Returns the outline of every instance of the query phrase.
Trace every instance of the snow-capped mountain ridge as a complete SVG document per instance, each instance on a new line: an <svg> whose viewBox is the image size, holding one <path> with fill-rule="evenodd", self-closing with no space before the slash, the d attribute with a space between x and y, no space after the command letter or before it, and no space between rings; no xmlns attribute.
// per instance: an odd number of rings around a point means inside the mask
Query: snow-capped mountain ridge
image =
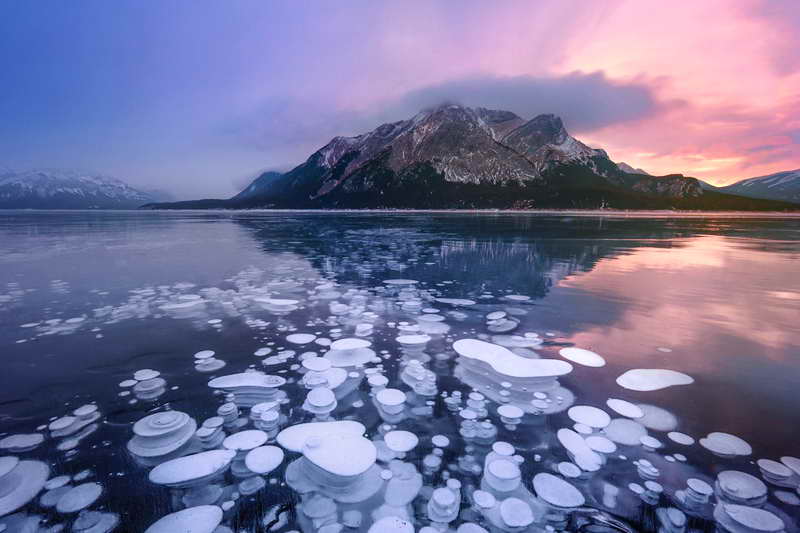
<svg viewBox="0 0 800 533"><path fill-rule="evenodd" d="M36 169L21 171L6 170L0 171L0 207L7 208L133 208L158 199L154 194L141 191L114 177L77 170L67 169Z"/></svg>
<svg viewBox="0 0 800 533"><path fill-rule="evenodd" d="M721 187L718 189L724 192L756 198L769 199L787 201L800 203L800 168L795 170L785 171L763 176L748 178L727 186Z"/></svg>
<svg viewBox="0 0 800 533"><path fill-rule="evenodd" d="M332 203L340 205L354 202L372 204L388 202L408 205L414 203L406 195L413 182L414 194L429 195L423 201L430 206L444 201L430 199L434 188L443 190L452 187L516 187L545 189L564 186L578 174L585 175L582 180L601 180L593 186L633 188L638 192L659 195L698 196L703 193L696 179L673 175L662 179L630 175L620 169L602 149L591 148L569 134L560 118L552 114L541 114L528 121L509 111L474 108L449 103L421 111L409 119L380 125L372 131L352 137L336 137L309 157L304 163L281 176L262 176L232 200L256 204L301 206ZM492 190L486 194L510 195L509 190ZM568 167L572 167L567 178L555 178Z"/></svg>

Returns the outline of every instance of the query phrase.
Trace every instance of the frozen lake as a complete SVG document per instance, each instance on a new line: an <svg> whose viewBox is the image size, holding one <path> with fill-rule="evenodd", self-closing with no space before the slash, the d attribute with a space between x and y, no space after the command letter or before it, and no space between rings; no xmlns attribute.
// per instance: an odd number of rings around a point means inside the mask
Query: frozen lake
<svg viewBox="0 0 800 533"><path fill-rule="evenodd" d="M0 211L0 531L137 531L206 533L236 531L453 531L686 531L782 531L797 531L800 502L800 217L617 217L492 213L70 212Z"/></svg>

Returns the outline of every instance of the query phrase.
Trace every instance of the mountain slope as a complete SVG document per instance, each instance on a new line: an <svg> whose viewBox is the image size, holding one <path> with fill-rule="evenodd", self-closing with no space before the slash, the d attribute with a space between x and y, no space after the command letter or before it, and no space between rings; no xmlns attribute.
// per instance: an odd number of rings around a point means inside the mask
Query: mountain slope
<svg viewBox="0 0 800 533"><path fill-rule="evenodd" d="M713 209L721 198L707 194L699 180L676 174L660 177L628 172L609 158L605 151L591 148L569 135L558 116L544 114L527 121L511 112L447 104L418 113L410 119L382 125L370 132L354 137L336 137L297 167L284 174L265 173L238 195L229 200L189 202L153 206L168 208L201 208L214 207L237 208L524 208L675 208L684 204ZM781 204L743 202L735 196L723 202L729 208L786 208Z"/></svg>
<svg viewBox="0 0 800 533"><path fill-rule="evenodd" d="M768 199L800 203L800 169L790 171L780 172L774 174L746 179L727 186L718 188L718 190L727 193L755 198Z"/></svg>
<svg viewBox="0 0 800 533"><path fill-rule="evenodd" d="M648 172L640 168L635 168L628 164L624 162L618 162L617 165L620 170L629 174L634 174L651 175Z"/></svg>
<svg viewBox="0 0 800 533"><path fill-rule="evenodd" d="M695 180L678 176L665 177L656 182L654 177L624 173L602 150L592 149L569 135L558 116L544 114L527 121L510 112L447 104L418 114L411 119L383 125L368 133L354 137L337 137L310 157L306 162L280 177L269 177L269 186L258 195L244 198L240 195L232 199L234 206L317 207L499 207L525 207L575 204L573 200L556 193L559 188L575 188L562 175L567 168L572 178L580 170L586 171L580 178L585 187L606 190L607 204L622 191L661 196L699 195L703 193ZM593 207L604 205L604 198L599 198Z"/></svg>
<svg viewBox="0 0 800 533"><path fill-rule="evenodd" d="M71 170L38 169L18 172L9 170L0 171L0 208L49 209L79 209L98 208L107 209L136 208L146 203L158 200L159 196L138 190L115 178Z"/></svg>

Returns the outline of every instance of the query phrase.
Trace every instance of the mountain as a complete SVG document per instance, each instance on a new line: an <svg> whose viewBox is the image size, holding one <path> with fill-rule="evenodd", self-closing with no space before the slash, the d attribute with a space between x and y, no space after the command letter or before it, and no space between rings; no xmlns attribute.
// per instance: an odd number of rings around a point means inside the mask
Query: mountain
<svg viewBox="0 0 800 533"><path fill-rule="evenodd" d="M590 208L607 207L627 209L666 208L706 209L779 209L787 206L704 190L697 179L676 174L658 177L622 170L604 150L591 148L570 135L559 117L546 113L526 121L512 112L445 104L419 113L410 119L381 125L373 131L353 137L336 137L298 166L284 174L264 173L238 195L228 200L207 200L147 206L161 208L244 208L259 207L282 208Z"/></svg>
<svg viewBox="0 0 800 533"><path fill-rule="evenodd" d="M274 180L282 176L282 173L274 171L267 171L262 173L254 179L250 185L230 200L237 201L243 201L252 198L256 198L260 195L266 192Z"/></svg>
<svg viewBox="0 0 800 533"><path fill-rule="evenodd" d="M796 169L742 180L731 185L717 188L722 192L755 198L776 200L800 203L800 169Z"/></svg>
<svg viewBox="0 0 800 533"><path fill-rule="evenodd" d="M635 168L628 164L624 162L617 163L617 167L622 171L629 174L636 174L649 175L651 174L640 168Z"/></svg>
<svg viewBox="0 0 800 533"><path fill-rule="evenodd" d="M0 173L0 208L41 209L85 209L92 208L113 209L136 208L146 203L160 200L163 195L140 191L115 178L71 170L40 169L24 171L14 171L4 168Z"/></svg>

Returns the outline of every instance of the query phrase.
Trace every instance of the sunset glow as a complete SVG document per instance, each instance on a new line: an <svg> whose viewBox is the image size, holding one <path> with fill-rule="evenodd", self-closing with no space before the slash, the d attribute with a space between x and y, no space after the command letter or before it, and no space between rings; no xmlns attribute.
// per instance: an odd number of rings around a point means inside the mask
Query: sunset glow
<svg viewBox="0 0 800 533"><path fill-rule="evenodd" d="M795 1L709 0L700 3L610 0L594 2L560 1L522 2L354 2L300 6L287 2L193 3L84 2L51 4L48 12L27 3L6 3L0 23L0 65L10 83L0 89L2 165L21 168L39 166L88 168L126 178L136 185L163 184L185 197L234 194L260 169L290 169L335 136L363 133L383 122L408 118L425 106L446 100L513 111L526 118L545 112L560 114L573 136L607 150L611 157L656 174L683 173L718 184L800 167L800 9Z"/></svg>

